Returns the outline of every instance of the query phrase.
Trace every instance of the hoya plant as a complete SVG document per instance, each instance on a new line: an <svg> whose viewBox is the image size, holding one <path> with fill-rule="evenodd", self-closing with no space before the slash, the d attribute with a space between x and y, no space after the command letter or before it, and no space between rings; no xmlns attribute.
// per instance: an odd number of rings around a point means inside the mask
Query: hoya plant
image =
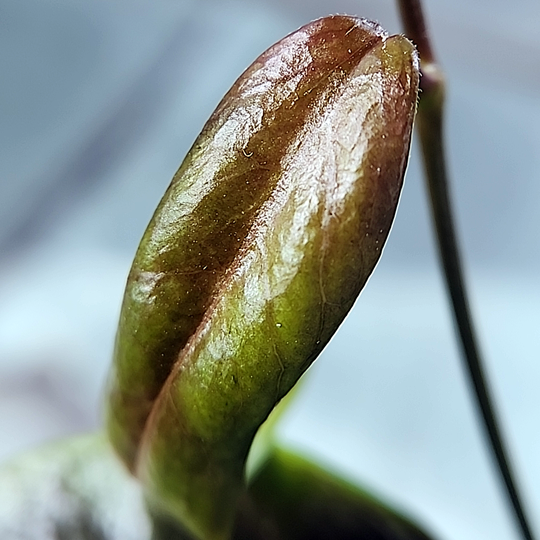
<svg viewBox="0 0 540 540"><path fill-rule="evenodd" d="M353 16L333 15L305 24L262 53L239 77L211 115L173 179L142 238L127 281L108 384L105 432L75 439L18 459L0 470L0 529L4 538L66 539L215 540L341 539L426 540L434 536L365 491L278 444L271 433L292 389L337 331L378 262L396 212L406 168L415 117L422 146L440 252L466 360L492 447L524 538L532 538L493 411L467 304L447 191L442 136L443 78L433 55L418 1L403 0L400 5L406 35L389 36L378 24Z"/></svg>

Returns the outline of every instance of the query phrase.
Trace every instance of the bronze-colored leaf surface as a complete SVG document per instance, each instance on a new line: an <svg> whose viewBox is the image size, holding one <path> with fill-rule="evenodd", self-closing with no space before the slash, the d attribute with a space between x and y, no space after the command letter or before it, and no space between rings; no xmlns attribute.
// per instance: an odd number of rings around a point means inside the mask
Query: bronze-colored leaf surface
<svg viewBox="0 0 540 540"><path fill-rule="evenodd" d="M114 369L111 379L108 424L111 440L124 461L146 484L150 499L184 523L197 537L226 538L243 485L243 466L253 435L272 409L319 354L347 314L379 258L395 214L407 159L418 86L418 64L413 46L403 36L387 37L376 24L352 17L336 16L312 22L265 51L241 76L216 109L175 176L144 235L129 276L116 343Z"/></svg>

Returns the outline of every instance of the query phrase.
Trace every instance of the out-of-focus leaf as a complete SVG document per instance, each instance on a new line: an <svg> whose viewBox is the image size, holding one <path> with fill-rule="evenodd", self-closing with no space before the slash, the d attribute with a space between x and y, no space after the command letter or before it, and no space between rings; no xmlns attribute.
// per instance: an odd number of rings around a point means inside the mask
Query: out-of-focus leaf
<svg viewBox="0 0 540 540"><path fill-rule="evenodd" d="M48 445L17 457L0 466L0 539L8 540L151 540L152 523L147 513L140 484L129 474L118 460L104 434L100 433L75 438Z"/></svg>
<svg viewBox="0 0 540 540"><path fill-rule="evenodd" d="M252 480L245 500L237 519L234 540L430 540L429 536L405 517L392 510L367 492L324 470L305 459L285 450L274 447L267 460Z"/></svg>

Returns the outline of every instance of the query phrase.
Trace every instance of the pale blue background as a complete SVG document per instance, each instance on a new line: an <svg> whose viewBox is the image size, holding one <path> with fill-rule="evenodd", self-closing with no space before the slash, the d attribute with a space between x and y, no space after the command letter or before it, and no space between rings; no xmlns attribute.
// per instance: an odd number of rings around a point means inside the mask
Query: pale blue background
<svg viewBox="0 0 540 540"><path fill-rule="evenodd" d="M352 13L376 19L391 32L400 31L396 10L391 0L130 1L2 0L0 7L0 459L50 439L96 428L101 424L101 400L124 283L137 242L165 187L208 116L234 79L265 47L309 20L329 13ZM442 540L517 539L480 433L461 367L429 226L428 214L415 147L395 227L381 263L346 323L307 377L298 400L281 431L282 437L372 488L428 525ZM455 204L475 312L493 386L534 524L540 532L540 281L540 3L536 0L425 0L435 46L448 77L448 144Z"/></svg>

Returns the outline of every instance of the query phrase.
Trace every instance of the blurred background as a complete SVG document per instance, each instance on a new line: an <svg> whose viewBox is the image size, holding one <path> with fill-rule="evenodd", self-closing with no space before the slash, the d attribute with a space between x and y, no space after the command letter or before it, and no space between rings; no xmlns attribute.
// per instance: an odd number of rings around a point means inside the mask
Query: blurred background
<svg viewBox="0 0 540 540"><path fill-rule="evenodd" d="M168 183L208 116L233 81L262 50L307 21L331 13L350 13L377 20L392 34L401 31L396 7L392 0L156 0L152 2L112 0L1 0L0 11L0 460L49 440L99 428L102 422L102 397L125 280L140 237ZM436 257L418 154L415 143L397 220L380 265L342 328L308 374L298 397L280 428L280 437L419 519L442 540L518 539L481 432L455 341L454 330ZM447 141L459 233L489 376L533 525L540 530L540 249L540 4L537 0L424 0L436 51L448 77Z"/></svg>

